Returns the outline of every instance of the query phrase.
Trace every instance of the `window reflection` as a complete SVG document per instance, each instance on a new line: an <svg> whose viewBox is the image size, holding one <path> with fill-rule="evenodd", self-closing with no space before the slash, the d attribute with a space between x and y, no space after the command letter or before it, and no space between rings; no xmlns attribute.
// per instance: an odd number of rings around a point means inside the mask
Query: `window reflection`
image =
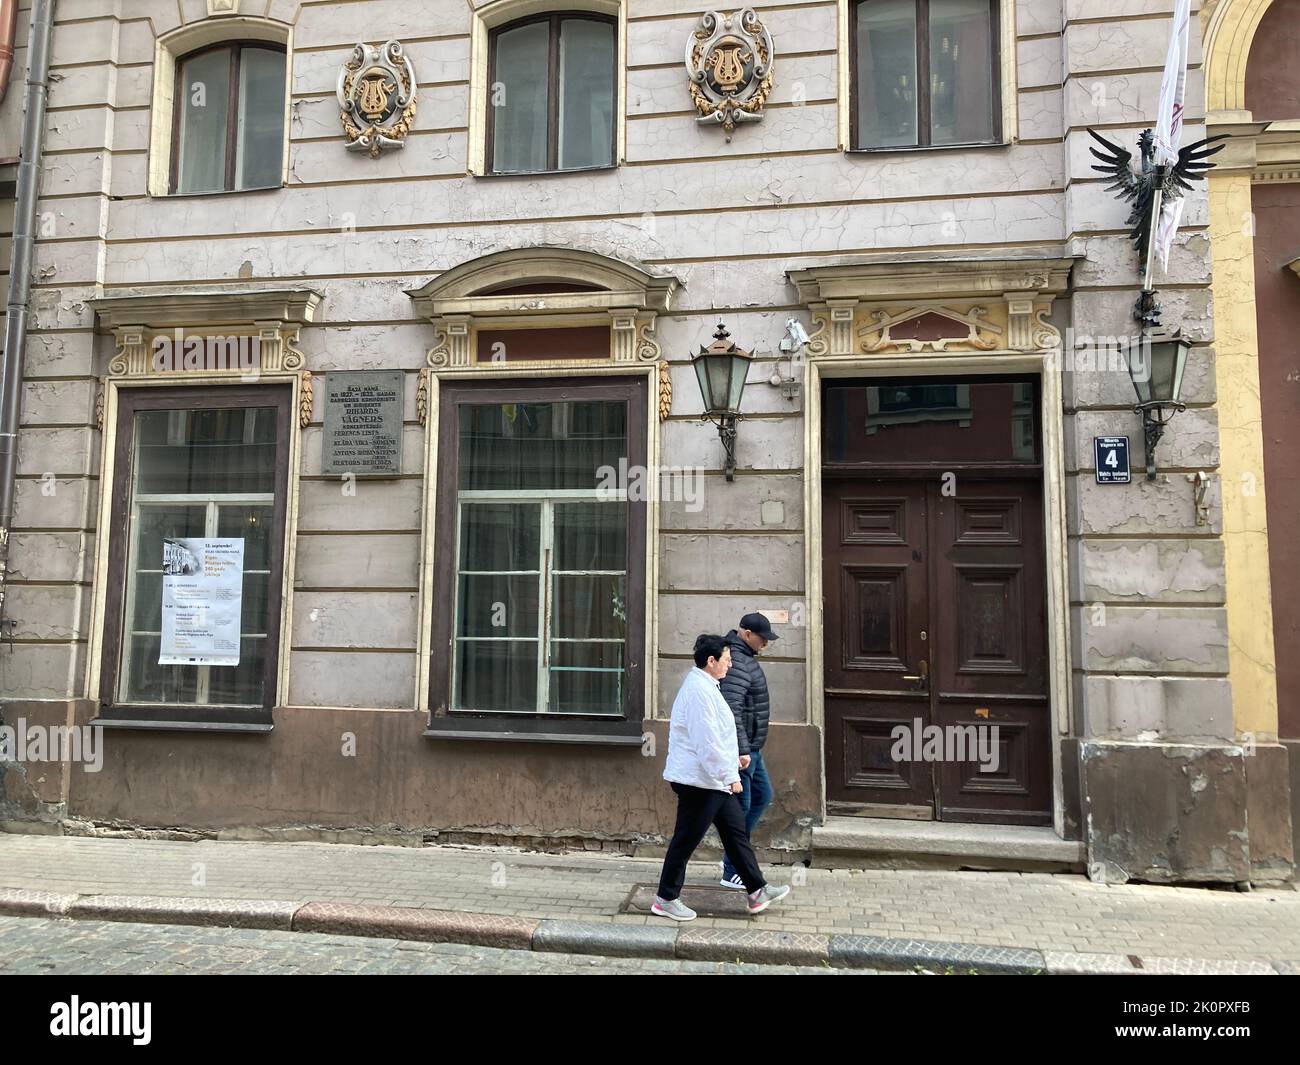
<svg viewBox="0 0 1300 1065"><path fill-rule="evenodd" d="M829 386L825 393L823 450L826 463L855 463L897 465L932 462L1036 463L1039 459L1037 382L1033 381L981 381L961 382L915 379Z"/></svg>

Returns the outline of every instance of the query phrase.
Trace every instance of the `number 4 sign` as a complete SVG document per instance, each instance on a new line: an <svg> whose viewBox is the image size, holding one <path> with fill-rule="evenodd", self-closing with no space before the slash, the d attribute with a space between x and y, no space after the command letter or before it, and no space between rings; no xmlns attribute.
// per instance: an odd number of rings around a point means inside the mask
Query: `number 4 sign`
<svg viewBox="0 0 1300 1065"><path fill-rule="evenodd" d="M1119 437L1094 437L1094 444L1096 479L1097 483L1130 483L1129 442L1128 437Z"/></svg>

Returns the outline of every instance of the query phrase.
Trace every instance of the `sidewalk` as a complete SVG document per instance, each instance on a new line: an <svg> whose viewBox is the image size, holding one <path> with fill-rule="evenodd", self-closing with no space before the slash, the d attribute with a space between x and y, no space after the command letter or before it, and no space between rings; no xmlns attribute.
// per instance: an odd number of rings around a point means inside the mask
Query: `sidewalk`
<svg viewBox="0 0 1300 1065"><path fill-rule="evenodd" d="M0 834L0 914L43 914L185 924L225 924L617 955L754 960L892 968L925 964L941 971L1214 971L1300 974L1300 893L1286 889L1250 892L1137 885L1105 886L1071 875L765 867L774 882L794 884L790 898L762 916L706 916L682 926L629 909L636 887L655 884L659 861L579 854L552 855L493 849L413 848L302 843L187 842ZM692 863L685 902L724 911L739 904L738 894L716 889L716 864Z"/></svg>

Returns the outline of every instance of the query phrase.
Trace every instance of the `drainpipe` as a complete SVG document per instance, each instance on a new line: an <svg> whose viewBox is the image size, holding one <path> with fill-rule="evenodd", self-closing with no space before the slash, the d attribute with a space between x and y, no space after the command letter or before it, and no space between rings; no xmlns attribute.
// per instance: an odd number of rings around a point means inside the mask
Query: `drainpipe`
<svg viewBox="0 0 1300 1065"><path fill-rule="evenodd" d="M46 114L50 44L55 0L34 0L32 9L20 158L18 166L3 358L0 368L0 637L9 634L4 611L7 586L10 531L14 515L17 439L21 411L22 383L31 282L36 208Z"/></svg>
<svg viewBox="0 0 1300 1065"><path fill-rule="evenodd" d="M18 0L0 0L0 103L4 100L7 94L13 64L16 33Z"/></svg>

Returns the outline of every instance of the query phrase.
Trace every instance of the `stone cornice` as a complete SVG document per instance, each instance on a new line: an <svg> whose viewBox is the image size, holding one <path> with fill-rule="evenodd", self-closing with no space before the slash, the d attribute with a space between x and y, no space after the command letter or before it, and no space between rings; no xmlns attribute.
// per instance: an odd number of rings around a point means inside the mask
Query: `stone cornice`
<svg viewBox="0 0 1300 1065"><path fill-rule="evenodd" d="M662 353L654 334L656 316L667 311L680 281L675 276L657 276L635 265L591 252L567 248L535 247L492 253L453 267L416 289L406 290L418 312L434 325L438 339L427 355L427 364L438 372L469 370L476 364L473 355L474 330L483 326L606 324L611 328L610 362L657 361ZM568 285L577 291L517 292L531 284L542 287ZM515 369L503 363L498 365L504 372Z"/></svg>
<svg viewBox="0 0 1300 1065"><path fill-rule="evenodd" d="M845 299L865 301L972 298L1009 292L1030 292L1046 295L1061 295L1068 290L1070 270L1080 256L1068 254L1064 248L1055 247L1022 256L979 258L947 258L930 255L902 257L863 257L850 263L820 265L786 272L789 279L798 289L800 301L809 304Z"/></svg>
<svg viewBox="0 0 1300 1065"><path fill-rule="evenodd" d="M669 309L672 296L681 282L674 276L657 276L637 266L594 253L556 247L537 247L493 253L461 264L441 274L417 289L406 290L421 315L431 318L449 314L466 314L481 317L602 311L616 307L663 313ZM594 287L597 291L532 295L481 295L486 290L531 282L566 282Z"/></svg>
<svg viewBox="0 0 1300 1065"><path fill-rule="evenodd" d="M251 326L259 322L278 322L287 325L302 325L312 322L323 296L319 291L307 288L273 289L269 287L238 290L225 289L191 290L96 297L85 301L94 311L100 324L110 330L131 326L162 330L178 328L236 325Z"/></svg>
<svg viewBox="0 0 1300 1065"><path fill-rule="evenodd" d="M1300 182L1300 121L1256 121L1248 111L1211 113L1206 132L1211 135L1226 133L1231 135L1224 148L1215 158L1216 167L1212 174L1223 174L1235 171L1249 171L1253 183Z"/></svg>
<svg viewBox="0 0 1300 1065"><path fill-rule="evenodd" d="M786 272L816 324L805 350L810 358L837 357L864 353L1046 350L1060 347L1060 333L1046 320L1055 297L1068 291L1072 266L1081 257L1058 245L1024 249L1020 254L982 257L946 257L934 254L864 256L849 262L827 264ZM924 326L928 336L908 335L909 322L914 329Z"/></svg>

